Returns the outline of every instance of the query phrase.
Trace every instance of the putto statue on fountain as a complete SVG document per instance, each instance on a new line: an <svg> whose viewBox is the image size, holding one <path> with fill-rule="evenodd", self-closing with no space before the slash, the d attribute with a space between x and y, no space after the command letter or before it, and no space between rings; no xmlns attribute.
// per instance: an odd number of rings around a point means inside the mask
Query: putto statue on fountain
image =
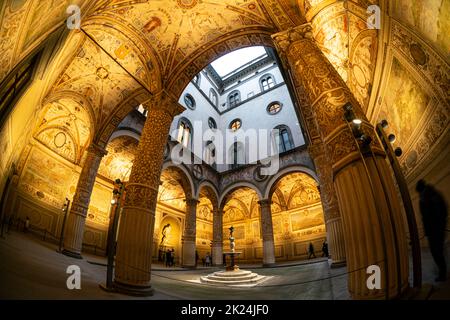
<svg viewBox="0 0 450 320"><path fill-rule="evenodd" d="M229 236L230 244L230 248L231 252L235 253L235 240L233 236L234 228L232 225L229 229L230 231L230 238Z"/></svg>

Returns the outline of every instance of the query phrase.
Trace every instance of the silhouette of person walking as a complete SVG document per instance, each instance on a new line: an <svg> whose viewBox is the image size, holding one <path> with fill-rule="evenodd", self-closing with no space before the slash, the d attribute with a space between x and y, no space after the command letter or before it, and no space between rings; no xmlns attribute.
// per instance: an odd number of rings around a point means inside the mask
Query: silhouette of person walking
<svg viewBox="0 0 450 320"><path fill-rule="evenodd" d="M439 269L439 276L434 280L439 281L445 281L447 276L447 270L444 252L444 246L448 212L447 211L447 205L444 198L432 185L428 184L423 180L419 180L416 186L416 190L420 195L420 208L425 234L428 238L430 250L434 260Z"/></svg>
<svg viewBox="0 0 450 320"><path fill-rule="evenodd" d="M170 267L171 265L171 253L170 249L167 249L165 256L166 267Z"/></svg>
<svg viewBox="0 0 450 320"><path fill-rule="evenodd" d="M329 253L327 241L326 240L323 242L322 249L322 257L327 257L327 258L329 257Z"/></svg>
<svg viewBox="0 0 450 320"><path fill-rule="evenodd" d="M314 247L312 243L310 242L308 251L309 251L308 259L312 259L311 258L312 255L315 259L316 257L316 256L314 252Z"/></svg>

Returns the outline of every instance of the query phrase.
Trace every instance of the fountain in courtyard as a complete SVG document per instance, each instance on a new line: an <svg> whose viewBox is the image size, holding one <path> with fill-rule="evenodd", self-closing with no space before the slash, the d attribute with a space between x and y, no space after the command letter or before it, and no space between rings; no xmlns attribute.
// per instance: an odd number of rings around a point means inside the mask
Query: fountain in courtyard
<svg viewBox="0 0 450 320"><path fill-rule="evenodd" d="M241 270L236 263L236 258L243 252L235 251L235 238L233 237L234 227L232 226L228 229L230 230L230 234L229 238L230 242L230 251L224 253L225 257L229 257L229 264L226 265L226 271L219 271L200 278L200 282L211 284L229 286L253 286L258 284L268 279L268 277L256 274L251 271Z"/></svg>

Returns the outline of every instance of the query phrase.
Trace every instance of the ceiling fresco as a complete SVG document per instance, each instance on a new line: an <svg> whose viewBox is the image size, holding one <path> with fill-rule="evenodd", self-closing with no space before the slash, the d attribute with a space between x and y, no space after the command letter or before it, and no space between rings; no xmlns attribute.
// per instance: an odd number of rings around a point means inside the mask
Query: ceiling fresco
<svg viewBox="0 0 450 320"><path fill-rule="evenodd" d="M311 177L302 173L293 173L284 177L276 184L272 198L272 213L274 213L296 209L320 203L320 194L317 186L317 182Z"/></svg>
<svg viewBox="0 0 450 320"><path fill-rule="evenodd" d="M223 222L226 223L240 221L257 217L259 217L259 206L257 202L259 201L257 193L252 189L247 187L243 187L235 190L228 194L226 203L223 210Z"/></svg>
<svg viewBox="0 0 450 320"><path fill-rule="evenodd" d="M221 37L233 31L248 27L261 26L273 29L271 21L264 7L257 1L236 0L232 1L214 0L154 0L152 1L137 1L131 2L113 1L97 10L96 16L109 16L132 27L132 29L154 49L157 54L162 73L167 76L187 57L197 49L216 41Z"/></svg>
<svg viewBox="0 0 450 320"><path fill-rule="evenodd" d="M91 120L88 111L78 102L68 98L63 98L50 103L44 109L44 115L38 126L35 134L35 138L53 151L74 163L78 163L81 159L84 150L90 141L91 135Z"/></svg>
<svg viewBox="0 0 450 320"><path fill-rule="evenodd" d="M108 153L102 160L99 167L98 174L112 181L119 179L123 181L128 181L135 156L137 152L138 142L135 138L128 136L119 136L111 141L108 145L106 149Z"/></svg>
<svg viewBox="0 0 450 320"><path fill-rule="evenodd" d="M74 58L57 82L53 88L52 95L61 91L67 91L74 92L85 98L93 110L95 127L100 127L104 120L108 118L113 109L122 101L131 95L136 90L141 88L139 84L131 77L113 60L92 41L90 39L86 39Z"/></svg>

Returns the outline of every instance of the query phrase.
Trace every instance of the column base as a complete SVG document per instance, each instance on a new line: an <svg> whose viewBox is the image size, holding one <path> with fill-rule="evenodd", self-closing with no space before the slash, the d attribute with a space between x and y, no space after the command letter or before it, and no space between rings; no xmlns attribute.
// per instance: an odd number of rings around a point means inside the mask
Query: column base
<svg viewBox="0 0 450 320"><path fill-rule="evenodd" d="M153 296L154 292L154 289L150 286L134 286L129 284L125 284L115 281L113 283L113 287L115 292L124 294L132 296Z"/></svg>
<svg viewBox="0 0 450 320"><path fill-rule="evenodd" d="M263 267L266 268L274 267L275 265L275 263L263 263Z"/></svg>
<svg viewBox="0 0 450 320"><path fill-rule="evenodd" d="M345 267L346 265L346 261L340 261L336 262L332 261L330 265L331 268L338 268Z"/></svg>
<svg viewBox="0 0 450 320"><path fill-rule="evenodd" d="M64 249L60 252L63 254L70 257L77 259L83 259L83 258L80 253L70 251L66 249Z"/></svg>

